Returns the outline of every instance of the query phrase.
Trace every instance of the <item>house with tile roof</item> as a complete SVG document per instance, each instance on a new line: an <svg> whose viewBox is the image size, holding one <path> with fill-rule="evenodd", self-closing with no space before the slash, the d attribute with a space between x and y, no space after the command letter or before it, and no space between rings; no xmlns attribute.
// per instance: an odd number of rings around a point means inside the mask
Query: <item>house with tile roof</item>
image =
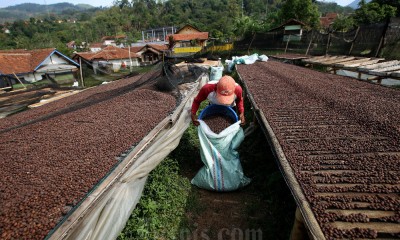
<svg viewBox="0 0 400 240"><path fill-rule="evenodd" d="M121 48L114 46L110 45L101 50L97 52L78 52L72 57L76 61L81 61L87 65L94 70L95 74L99 71L108 71L106 72L112 71L116 72L125 67L134 66L139 66L139 57L137 53L132 52L127 48Z"/></svg>
<svg viewBox="0 0 400 240"><path fill-rule="evenodd" d="M117 42L126 40L126 35L117 35L115 36L104 36L101 40L103 45L110 46L117 46Z"/></svg>
<svg viewBox="0 0 400 240"><path fill-rule="evenodd" d="M338 14L336 13L327 13L324 17L320 17L320 24L323 29L329 29L329 28L338 17Z"/></svg>
<svg viewBox="0 0 400 240"><path fill-rule="evenodd" d="M92 43L90 44L89 45L89 50L92 52L98 52L100 51L105 47L107 46L102 43Z"/></svg>
<svg viewBox="0 0 400 240"><path fill-rule="evenodd" d="M168 49L168 46L164 44L145 44L140 50L136 52L139 56L140 60L140 65L147 65L152 64L162 59L163 56Z"/></svg>
<svg viewBox="0 0 400 240"><path fill-rule="evenodd" d="M306 25L306 24L298 20L294 19L289 19L289 20L277 27L269 30L269 32L278 31L278 32L282 32L283 36L283 42L294 41L300 41L302 36L303 30L303 29Z"/></svg>
<svg viewBox="0 0 400 240"><path fill-rule="evenodd" d="M189 24L188 24L180 28L176 33L167 36L169 44L169 48L171 52L171 55L179 56L180 55L189 55L200 51L207 45L207 41L209 37L209 33L201 31L195 27Z"/></svg>
<svg viewBox="0 0 400 240"><path fill-rule="evenodd" d="M0 87L8 86L20 82L34 82L46 79L58 84L66 82L72 82L78 79L78 72L80 65L54 48L50 48L46 49L27 50L23 49L11 50L0 50Z"/></svg>

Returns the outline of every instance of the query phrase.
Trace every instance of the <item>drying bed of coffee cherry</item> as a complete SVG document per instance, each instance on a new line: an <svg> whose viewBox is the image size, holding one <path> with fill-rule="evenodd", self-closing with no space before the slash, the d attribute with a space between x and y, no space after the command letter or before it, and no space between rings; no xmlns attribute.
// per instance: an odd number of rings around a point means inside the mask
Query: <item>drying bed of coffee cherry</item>
<svg viewBox="0 0 400 240"><path fill-rule="evenodd" d="M143 88L136 88L139 77L121 80L84 91L80 93L43 106L39 108L29 110L0 120L0 160L0 239L44 239L49 233L96 185L101 179L107 176L112 170L134 146L160 122L171 113L176 106L176 98L169 94Z"/></svg>
<svg viewBox="0 0 400 240"><path fill-rule="evenodd" d="M272 61L245 65L238 65L237 70L253 103L262 112L277 138L294 175L299 183L313 214L318 222L320 228L327 239L379 238L384 239L400 238L400 90L389 88L342 76L319 72L293 65Z"/></svg>
<svg viewBox="0 0 400 240"><path fill-rule="evenodd" d="M228 117L224 115L216 114L214 115L210 115L205 118L202 119L209 127L214 133L218 134L228 127L234 123L231 118Z"/></svg>

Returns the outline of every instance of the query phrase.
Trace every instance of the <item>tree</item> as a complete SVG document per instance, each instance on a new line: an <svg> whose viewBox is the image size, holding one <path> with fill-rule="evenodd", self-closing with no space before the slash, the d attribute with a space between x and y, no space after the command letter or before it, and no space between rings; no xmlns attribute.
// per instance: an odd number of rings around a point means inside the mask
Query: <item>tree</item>
<svg viewBox="0 0 400 240"><path fill-rule="evenodd" d="M234 27L234 32L236 36L241 37L239 36L247 37L252 36L254 33L259 32L264 29L263 25L261 21L257 21L250 17L246 16L236 19Z"/></svg>
<svg viewBox="0 0 400 240"><path fill-rule="evenodd" d="M280 10L281 22L284 22L292 18L300 21L304 23L308 26L314 28L318 27L319 25L319 12L317 6L313 4L312 0L286 0L286 1L282 6Z"/></svg>
<svg viewBox="0 0 400 240"><path fill-rule="evenodd" d="M400 1L398 0L372 0L372 2L380 4L381 6L384 5L388 5L396 8L396 16L399 17L400 17Z"/></svg>
<svg viewBox="0 0 400 240"><path fill-rule="evenodd" d="M365 3L365 0L361 0L359 7L355 12L354 17L355 21L359 24L368 24L382 22L396 15L396 7L395 7L385 4L380 5L379 3L375 2Z"/></svg>
<svg viewBox="0 0 400 240"><path fill-rule="evenodd" d="M339 15L334 21L332 25L332 30L336 31L340 31L345 32L352 29L356 24L353 18L352 17L348 17L341 15Z"/></svg>

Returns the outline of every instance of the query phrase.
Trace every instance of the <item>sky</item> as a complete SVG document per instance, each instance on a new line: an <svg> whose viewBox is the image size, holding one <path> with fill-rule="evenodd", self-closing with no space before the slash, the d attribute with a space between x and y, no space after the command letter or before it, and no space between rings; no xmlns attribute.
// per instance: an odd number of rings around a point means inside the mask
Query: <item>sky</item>
<svg viewBox="0 0 400 240"><path fill-rule="evenodd" d="M88 0L90 1L84 0L0 0L0 8L9 7L7 6L12 6L24 3L48 4L60 3L61 2L66 2L74 4L84 3L89 4L96 7L101 7L99 6L107 7L112 6L114 0ZM320 1L329 2L336 2L338 5L345 6L351 3L354 0L322 0Z"/></svg>

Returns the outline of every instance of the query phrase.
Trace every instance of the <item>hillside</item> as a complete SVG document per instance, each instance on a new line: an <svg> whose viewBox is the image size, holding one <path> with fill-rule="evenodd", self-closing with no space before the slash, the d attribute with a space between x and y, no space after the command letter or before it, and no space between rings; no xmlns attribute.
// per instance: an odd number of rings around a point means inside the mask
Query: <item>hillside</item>
<svg viewBox="0 0 400 240"><path fill-rule="evenodd" d="M16 20L22 20L51 13L51 14L62 15L64 14L69 15L73 12L82 12L96 8L87 4L78 4L76 5L68 3L61 3L44 5L31 3L26 3L4 8L0 8L0 23L8 22L12 22Z"/></svg>
<svg viewBox="0 0 400 240"><path fill-rule="evenodd" d="M360 1L362 0L355 0L348 5L346 6L349 7L350 7L354 9L356 9L360 6L358 6ZM372 0L367 0L364 2L368 3Z"/></svg>

